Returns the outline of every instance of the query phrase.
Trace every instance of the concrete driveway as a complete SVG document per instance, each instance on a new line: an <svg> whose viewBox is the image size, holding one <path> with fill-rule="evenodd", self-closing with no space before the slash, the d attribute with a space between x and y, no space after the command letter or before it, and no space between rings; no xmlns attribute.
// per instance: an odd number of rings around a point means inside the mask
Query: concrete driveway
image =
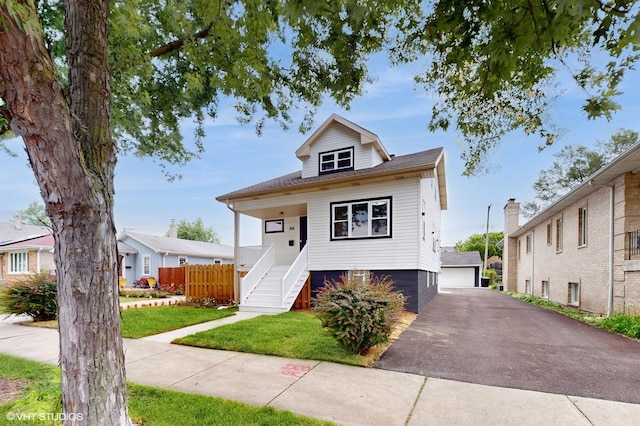
<svg viewBox="0 0 640 426"><path fill-rule="evenodd" d="M387 350L378 363L378 368L479 384L531 390L640 404L640 342L598 329L553 312L517 300L501 293L485 289L452 289L436 295L395 343Z"/></svg>

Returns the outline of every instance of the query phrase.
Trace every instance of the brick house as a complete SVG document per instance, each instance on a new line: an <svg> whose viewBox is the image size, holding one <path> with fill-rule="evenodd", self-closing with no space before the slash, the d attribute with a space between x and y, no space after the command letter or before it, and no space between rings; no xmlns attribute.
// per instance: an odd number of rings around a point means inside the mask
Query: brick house
<svg viewBox="0 0 640 426"><path fill-rule="evenodd" d="M520 204L511 198L504 208L505 234L503 261L503 280L506 289L547 299L565 305L600 314L608 315L613 313L640 314L640 172L640 144L636 144L571 191L523 225L519 225Z"/></svg>
<svg viewBox="0 0 640 426"><path fill-rule="evenodd" d="M0 283L7 284L18 282L38 272L46 271L55 274L55 264L53 254L54 238L49 229L45 227L23 224L18 216L12 223L0 223Z"/></svg>

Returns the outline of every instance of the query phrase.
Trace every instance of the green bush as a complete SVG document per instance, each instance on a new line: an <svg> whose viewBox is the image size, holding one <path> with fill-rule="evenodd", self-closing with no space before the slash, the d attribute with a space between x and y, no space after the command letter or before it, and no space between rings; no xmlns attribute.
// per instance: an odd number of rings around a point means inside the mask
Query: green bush
<svg viewBox="0 0 640 426"><path fill-rule="evenodd" d="M487 269L485 272L485 276L489 278L489 287L495 288L497 285L497 280L498 276L496 270L494 269Z"/></svg>
<svg viewBox="0 0 640 426"><path fill-rule="evenodd" d="M6 286L0 294L5 311L14 314L25 314L33 318L34 321L46 321L56 319L57 315L57 286L55 278L46 273L38 273L21 282Z"/></svg>
<svg viewBox="0 0 640 426"><path fill-rule="evenodd" d="M314 304L314 309L323 326L328 328L341 345L353 353L363 355L372 347L377 344L387 342L392 331L393 326L404 305L405 297L400 293L392 290L393 281L385 276L381 277L371 276L363 282L358 278L349 278L342 276L340 281L333 280L324 282L324 287L319 289Z"/></svg>
<svg viewBox="0 0 640 426"><path fill-rule="evenodd" d="M633 338L640 338L640 317L635 317L621 314L617 314L601 320L598 324L598 326Z"/></svg>

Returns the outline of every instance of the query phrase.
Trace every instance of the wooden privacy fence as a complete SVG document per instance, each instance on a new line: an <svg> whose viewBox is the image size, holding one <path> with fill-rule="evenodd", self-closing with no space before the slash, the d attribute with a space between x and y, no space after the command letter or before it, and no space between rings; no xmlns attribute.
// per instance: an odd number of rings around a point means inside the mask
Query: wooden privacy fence
<svg viewBox="0 0 640 426"><path fill-rule="evenodd" d="M187 298L196 299L215 299L217 304L226 304L234 301L234 264L216 264L214 265L186 265L178 267L159 268L158 272L160 285L167 288L173 284L177 288L183 287ZM291 309L311 309L311 304L310 279L309 278ZM248 271L239 271L239 277L246 275Z"/></svg>

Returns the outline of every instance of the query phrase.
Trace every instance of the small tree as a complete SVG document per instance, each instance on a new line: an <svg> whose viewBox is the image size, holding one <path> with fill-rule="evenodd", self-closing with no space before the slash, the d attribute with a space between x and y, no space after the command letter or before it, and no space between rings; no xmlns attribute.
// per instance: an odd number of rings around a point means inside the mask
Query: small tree
<svg viewBox="0 0 640 426"><path fill-rule="evenodd" d="M16 213L20 218L23 223L34 225L41 226L51 227L51 221L47 215L45 208L43 204L36 201L32 201L25 209L17 211Z"/></svg>
<svg viewBox="0 0 640 426"><path fill-rule="evenodd" d="M363 283L359 277L348 277L343 275L340 281L325 281L324 287L320 289L316 297L314 308L324 327L328 327L339 343L353 353L360 354L365 354L369 349L377 344L387 342L399 314L404 306L405 297L400 293L392 290L393 281L387 276L369 276Z"/></svg>
<svg viewBox="0 0 640 426"><path fill-rule="evenodd" d="M201 218L197 218L194 222L188 222L183 219L177 225L177 238L195 241L200 241L220 244L220 238L213 227L205 227Z"/></svg>

